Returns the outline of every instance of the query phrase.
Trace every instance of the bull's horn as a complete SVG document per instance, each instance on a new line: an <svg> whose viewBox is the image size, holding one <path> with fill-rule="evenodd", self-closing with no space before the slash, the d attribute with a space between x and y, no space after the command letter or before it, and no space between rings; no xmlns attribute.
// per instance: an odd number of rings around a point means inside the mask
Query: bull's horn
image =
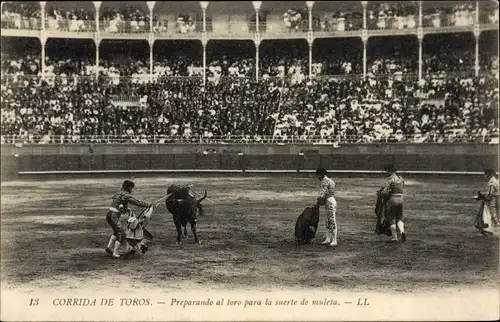
<svg viewBox="0 0 500 322"><path fill-rule="evenodd" d="M168 194L163 198L166 199L167 199L175 193L176 192L171 192L173 193Z"/></svg>
<svg viewBox="0 0 500 322"><path fill-rule="evenodd" d="M173 192L171 193L166 195L166 196L159 199L152 203L156 206L158 206L162 201L167 199L175 193Z"/></svg>

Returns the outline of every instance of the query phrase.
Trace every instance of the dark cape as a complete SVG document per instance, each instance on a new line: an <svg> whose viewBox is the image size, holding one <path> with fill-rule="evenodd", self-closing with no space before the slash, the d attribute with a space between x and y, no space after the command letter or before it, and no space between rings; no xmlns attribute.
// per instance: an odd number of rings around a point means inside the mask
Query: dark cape
<svg viewBox="0 0 500 322"><path fill-rule="evenodd" d="M494 225L492 215L487 205L486 205L484 200L481 200L480 207L475 219L474 226L484 235L489 235L493 234L494 230Z"/></svg>
<svg viewBox="0 0 500 322"><path fill-rule="evenodd" d="M306 207L298 218L296 222L295 229L295 240L297 244L307 244L315 237L317 229L319 222L319 206L314 206L310 207Z"/></svg>
<svg viewBox="0 0 500 322"><path fill-rule="evenodd" d="M375 212L377 219L376 223L375 232L378 235L383 235L392 236L391 232L388 218L386 214L385 200L382 195L380 189L377 194L377 199L375 208Z"/></svg>

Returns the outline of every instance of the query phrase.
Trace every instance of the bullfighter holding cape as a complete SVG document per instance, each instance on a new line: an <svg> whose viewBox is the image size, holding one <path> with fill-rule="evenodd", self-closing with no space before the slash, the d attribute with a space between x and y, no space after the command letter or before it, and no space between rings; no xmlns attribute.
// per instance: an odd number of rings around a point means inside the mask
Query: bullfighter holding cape
<svg viewBox="0 0 500 322"><path fill-rule="evenodd" d="M477 201L481 201L479 210L476 217L475 226L484 236L492 235L495 231L495 227L498 227L499 223L498 215L499 205L499 183L495 171L491 169L484 170L485 179L488 181L486 195L479 192L475 200Z"/></svg>
<svg viewBox="0 0 500 322"><path fill-rule="evenodd" d="M385 172L388 177L386 185L379 190L379 195L383 200L383 205L377 205L378 211L377 216L379 220L377 223L378 234L386 234L390 236L392 236L391 241L398 242L398 230L401 235L401 242L405 242L407 237L404 227L403 216L403 205L404 181L402 177L398 175L395 165L390 164L385 166ZM390 235L386 232L388 225Z"/></svg>
<svg viewBox="0 0 500 322"><path fill-rule="evenodd" d="M122 185L121 190L112 196L112 201L106 216L106 221L112 229L113 233L105 250L107 253L111 254L113 258L120 258L119 249L122 243L127 241L125 238L125 232L121 225L120 220L121 214L130 213L128 206L129 203L138 207L148 208L152 206L147 202L137 199L132 196L132 191L135 186L134 182L127 180L125 180Z"/></svg>

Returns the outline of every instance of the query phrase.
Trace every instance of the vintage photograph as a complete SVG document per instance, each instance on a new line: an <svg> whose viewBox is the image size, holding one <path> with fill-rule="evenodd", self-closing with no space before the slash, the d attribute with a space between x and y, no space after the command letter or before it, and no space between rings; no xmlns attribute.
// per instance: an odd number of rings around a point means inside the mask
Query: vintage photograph
<svg viewBox="0 0 500 322"><path fill-rule="evenodd" d="M499 252L499 140L498 1L1 1L1 321L78 320L223 321L278 320L352 321L457 320L496 320L500 319Z"/></svg>

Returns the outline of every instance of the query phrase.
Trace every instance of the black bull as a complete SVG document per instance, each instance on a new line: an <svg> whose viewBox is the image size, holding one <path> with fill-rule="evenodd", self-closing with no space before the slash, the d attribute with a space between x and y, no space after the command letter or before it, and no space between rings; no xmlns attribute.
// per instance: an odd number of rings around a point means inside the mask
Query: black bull
<svg viewBox="0 0 500 322"><path fill-rule="evenodd" d="M205 190L204 196L198 200L189 187L182 186L173 184L175 185L168 186L167 195L172 194L165 200L166 208L173 216L174 223L177 231L177 243L181 243L182 229L184 226L184 236L187 236L187 231L186 227L188 222L190 223L194 238L195 243L199 243L196 229L197 217L198 214L203 215L203 209L201 203L207 196L207 192Z"/></svg>

